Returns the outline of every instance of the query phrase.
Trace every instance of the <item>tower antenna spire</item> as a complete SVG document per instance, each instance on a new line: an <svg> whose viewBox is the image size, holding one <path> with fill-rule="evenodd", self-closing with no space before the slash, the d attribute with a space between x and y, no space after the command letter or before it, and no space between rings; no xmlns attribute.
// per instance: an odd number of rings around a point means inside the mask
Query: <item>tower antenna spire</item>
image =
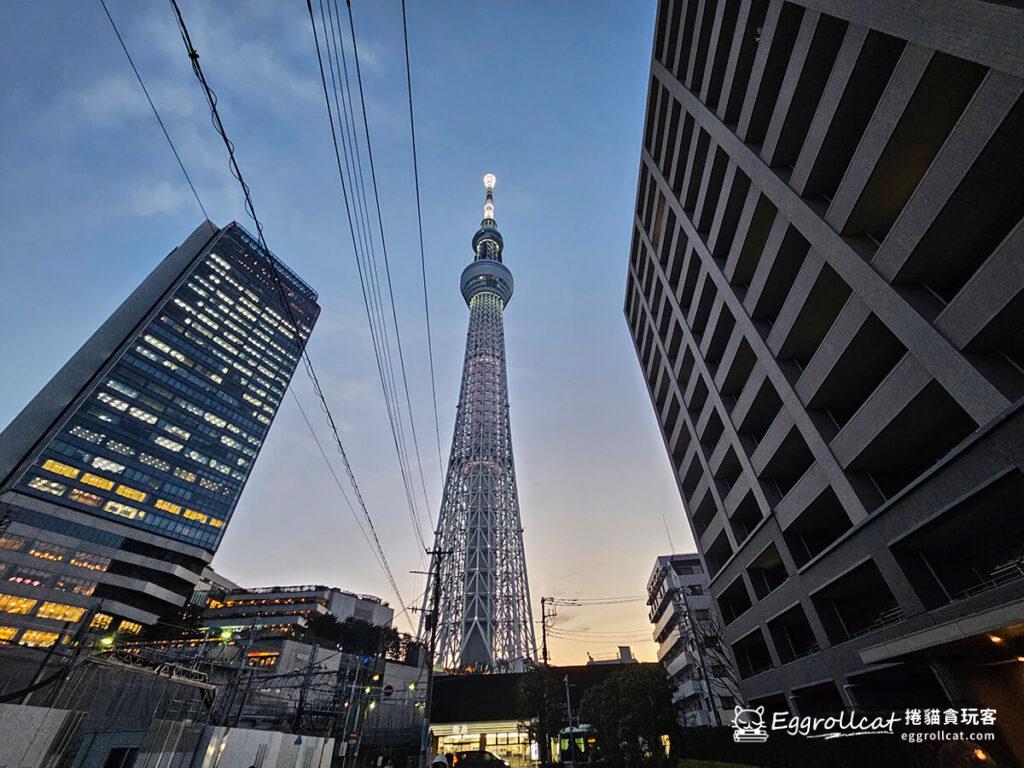
<svg viewBox="0 0 1024 768"><path fill-rule="evenodd" d="M486 173L483 178L483 182L486 191L484 209L484 219L494 222L494 211L493 192L496 182L496 176L492 173Z"/></svg>

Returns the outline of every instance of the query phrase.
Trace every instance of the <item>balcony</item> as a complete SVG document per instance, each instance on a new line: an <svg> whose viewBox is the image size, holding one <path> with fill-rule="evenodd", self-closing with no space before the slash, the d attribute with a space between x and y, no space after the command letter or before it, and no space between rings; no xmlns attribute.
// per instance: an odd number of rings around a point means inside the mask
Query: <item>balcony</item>
<svg viewBox="0 0 1024 768"><path fill-rule="evenodd" d="M702 696L704 693L704 686L701 680L691 678L683 681L677 685L673 693L672 700L674 704L693 697Z"/></svg>
<svg viewBox="0 0 1024 768"><path fill-rule="evenodd" d="M664 663L664 659L673 651L678 644L682 642L682 637L678 627L674 627L671 631L667 638L660 644L657 655L659 663Z"/></svg>
<svg viewBox="0 0 1024 768"><path fill-rule="evenodd" d="M680 619L680 614L676 601L672 600L669 606L665 608L655 624L653 630L653 635L656 640Z"/></svg>
<svg viewBox="0 0 1024 768"><path fill-rule="evenodd" d="M689 654L685 652L682 652L665 664L666 675L671 678L677 674L687 666L691 661Z"/></svg>

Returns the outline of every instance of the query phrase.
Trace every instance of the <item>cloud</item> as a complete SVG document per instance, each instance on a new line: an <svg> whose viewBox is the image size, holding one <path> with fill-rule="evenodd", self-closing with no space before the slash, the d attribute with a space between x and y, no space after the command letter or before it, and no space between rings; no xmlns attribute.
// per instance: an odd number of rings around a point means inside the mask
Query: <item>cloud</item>
<svg viewBox="0 0 1024 768"><path fill-rule="evenodd" d="M82 121L94 125L113 126L140 119L152 119L150 108L140 87L133 75L108 73L86 85L65 90L58 97L55 105L64 120ZM152 96L163 116L188 117L195 109L195 101L184 88L164 83L156 83L149 86Z"/></svg>
<svg viewBox="0 0 1024 768"><path fill-rule="evenodd" d="M182 184L172 184L167 181L161 181L154 184L137 186L126 206L126 213L142 216L149 216L174 211L187 201L188 197L187 193L182 190Z"/></svg>

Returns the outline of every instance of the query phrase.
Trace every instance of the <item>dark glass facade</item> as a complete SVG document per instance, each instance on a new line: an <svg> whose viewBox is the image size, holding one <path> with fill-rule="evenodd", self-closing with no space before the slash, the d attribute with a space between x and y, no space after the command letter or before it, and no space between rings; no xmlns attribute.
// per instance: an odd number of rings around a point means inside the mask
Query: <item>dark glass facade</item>
<svg viewBox="0 0 1024 768"><path fill-rule="evenodd" d="M19 491L117 521L215 552L275 415L318 314L317 294L279 261L276 267L298 328L293 327L265 255L255 241L236 223L221 230L210 248L122 350L118 358L39 453L15 486Z"/></svg>

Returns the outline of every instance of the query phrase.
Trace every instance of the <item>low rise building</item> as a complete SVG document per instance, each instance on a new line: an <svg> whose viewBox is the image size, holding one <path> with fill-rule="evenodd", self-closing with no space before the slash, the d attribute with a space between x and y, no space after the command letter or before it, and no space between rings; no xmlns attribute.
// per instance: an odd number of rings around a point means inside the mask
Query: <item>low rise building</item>
<svg viewBox="0 0 1024 768"><path fill-rule="evenodd" d="M277 586L247 589L240 588L217 594L211 592L202 619L202 626L212 628L237 627L259 627L262 634L296 635L306 631L310 621L318 617L331 615L340 622L353 618L381 626L391 626L394 612L388 603L373 595L361 595L336 588L319 585L297 585L293 586Z"/></svg>
<svg viewBox="0 0 1024 768"><path fill-rule="evenodd" d="M698 554L667 554L658 557L647 586L650 619L654 627L654 639L659 644L658 657L673 685L673 702L677 705L679 721L683 726L714 726L730 723L734 707L740 698L738 680L733 661L722 638L720 621L707 588L708 580Z"/></svg>

